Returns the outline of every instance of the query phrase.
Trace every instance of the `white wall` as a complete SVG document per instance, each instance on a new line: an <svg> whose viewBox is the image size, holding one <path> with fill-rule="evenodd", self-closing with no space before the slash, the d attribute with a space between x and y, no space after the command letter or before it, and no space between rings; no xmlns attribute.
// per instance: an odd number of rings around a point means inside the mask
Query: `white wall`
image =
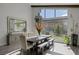
<svg viewBox="0 0 79 59"><path fill-rule="evenodd" d="M32 23L32 17L31 10L32 10L29 4L23 4L19 3L15 4L11 3L13 4L6 4L8 3L2 4L4 3L0 4L0 46L7 44L6 43L7 27L7 16L16 17L20 19L21 17L21 19L25 19L27 22L27 30L28 32L32 32L32 27L33 27L31 23Z"/></svg>
<svg viewBox="0 0 79 59"><path fill-rule="evenodd" d="M69 16L70 14L69 19L69 28L68 26L70 35L72 32L71 33L71 28L73 28L73 22L74 22L74 33L78 34L78 46L79 44L79 8L70 8L69 11ZM78 27L76 27L76 24L78 24ZM73 20L74 20L74 21L73 21Z"/></svg>

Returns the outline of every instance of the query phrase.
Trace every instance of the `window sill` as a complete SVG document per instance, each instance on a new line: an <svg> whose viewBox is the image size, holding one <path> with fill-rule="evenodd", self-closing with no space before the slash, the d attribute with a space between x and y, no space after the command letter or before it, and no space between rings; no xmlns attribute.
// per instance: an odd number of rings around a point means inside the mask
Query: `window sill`
<svg viewBox="0 0 79 59"><path fill-rule="evenodd" d="M59 20L68 19L68 16L63 16L65 17L61 17L49 18L43 18L44 21L49 20Z"/></svg>

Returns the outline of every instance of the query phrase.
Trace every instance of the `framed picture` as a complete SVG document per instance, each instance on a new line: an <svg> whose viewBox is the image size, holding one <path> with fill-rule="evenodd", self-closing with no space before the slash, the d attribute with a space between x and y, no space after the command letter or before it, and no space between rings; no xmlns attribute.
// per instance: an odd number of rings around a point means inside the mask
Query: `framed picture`
<svg viewBox="0 0 79 59"><path fill-rule="evenodd" d="M11 17L8 16L7 19L7 31L8 33L15 32L26 32L28 30L26 28L28 27L26 26L27 24L25 20L17 18Z"/></svg>

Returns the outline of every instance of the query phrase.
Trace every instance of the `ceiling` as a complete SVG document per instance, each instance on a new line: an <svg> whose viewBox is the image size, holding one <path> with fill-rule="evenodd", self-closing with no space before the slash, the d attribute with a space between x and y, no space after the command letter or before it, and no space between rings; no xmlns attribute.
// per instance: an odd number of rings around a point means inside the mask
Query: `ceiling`
<svg viewBox="0 0 79 59"><path fill-rule="evenodd" d="M79 5L79 3L30 3L30 5Z"/></svg>
<svg viewBox="0 0 79 59"><path fill-rule="evenodd" d="M30 3L31 7L79 7L79 3Z"/></svg>

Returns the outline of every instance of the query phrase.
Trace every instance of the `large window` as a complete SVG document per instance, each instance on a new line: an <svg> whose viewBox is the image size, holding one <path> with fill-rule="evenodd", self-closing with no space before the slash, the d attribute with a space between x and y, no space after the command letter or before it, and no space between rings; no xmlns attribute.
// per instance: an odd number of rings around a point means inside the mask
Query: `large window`
<svg viewBox="0 0 79 59"><path fill-rule="evenodd" d="M46 12L46 17L44 18L51 18L55 17L54 13L54 9L46 9L45 14Z"/></svg>
<svg viewBox="0 0 79 59"><path fill-rule="evenodd" d="M68 12L68 10L66 9L56 9L56 17L60 17L67 16Z"/></svg>
<svg viewBox="0 0 79 59"><path fill-rule="evenodd" d="M63 17L68 16L68 9L41 9L40 16L41 14L42 18L50 18Z"/></svg>

